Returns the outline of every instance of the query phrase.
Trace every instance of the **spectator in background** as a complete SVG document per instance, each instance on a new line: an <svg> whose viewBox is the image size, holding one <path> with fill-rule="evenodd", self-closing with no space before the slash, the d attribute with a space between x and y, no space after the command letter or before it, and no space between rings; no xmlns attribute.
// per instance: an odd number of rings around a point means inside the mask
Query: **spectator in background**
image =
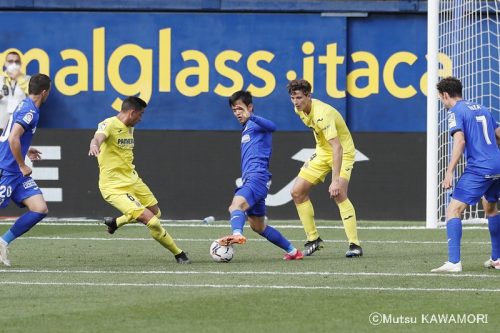
<svg viewBox="0 0 500 333"><path fill-rule="evenodd" d="M9 51L6 56L4 65L5 71L0 74L0 129L3 130L7 125L10 117L19 103L28 96L28 86L30 78L31 77L21 72L21 57L19 53L15 51Z"/></svg>

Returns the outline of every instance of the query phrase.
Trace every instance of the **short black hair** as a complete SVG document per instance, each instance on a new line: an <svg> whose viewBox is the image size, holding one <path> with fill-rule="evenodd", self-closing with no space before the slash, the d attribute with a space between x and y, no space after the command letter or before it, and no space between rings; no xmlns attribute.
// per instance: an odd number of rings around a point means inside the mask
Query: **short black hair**
<svg viewBox="0 0 500 333"><path fill-rule="evenodd" d="M312 88L311 84L307 81L303 79L297 79L290 81L287 86L287 88L289 95L292 95L294 91L302 91L305 95L309 95L311 93L312 89Z"/></svg>
<svg viewBox="0 0 500 333"><path fill-rule="evenodd" d="M441 80L437 85L437 89L440 94L443 94L444 92L448 93L451 98L456 97L462 97L462 90L463 88L461 83L460 80L455 77L446 77Z"/></svg>
<svg viewBox="0 0 500 333"><path fill-rule="evenodd" d="M28 92L31 95L39 95L45 90L50 90L51 80L46 74L37 73L30 78Z"/></svg>
<svg viewBox="0 0 500 333"><path fill-rule="evenodd" d="M229 104L230 106L234 106L237 101L240 100L247 106L253 103L252 100L252 96L250 92L248 91L241 90L232 94L229 98Z"/></svg>
<svg viewBox="0 0 500 333"><path fill-rule="evenodd" d="M21 61L21 56L19 52L15 51L9 51L6 55L6 57L12 54L12 55L16 55Z"/></svg>
<svg viewBox="0 0 500 333"><path fill-rule="evenodd" d="M145 101L138 97L134 96L129 96L124 100L122 104L121 111L140 110L141 110L147 107L147 103Z"/></svg>

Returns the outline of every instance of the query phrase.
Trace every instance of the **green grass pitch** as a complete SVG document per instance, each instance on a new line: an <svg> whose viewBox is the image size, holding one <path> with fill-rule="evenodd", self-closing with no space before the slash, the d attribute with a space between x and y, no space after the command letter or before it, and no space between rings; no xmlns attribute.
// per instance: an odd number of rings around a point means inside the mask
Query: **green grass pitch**
<svg viewBox="0 0 500 333"><path fill-rule="evenodd" d="M208 251L211 241L228 233L231 229L224 221L205 226L199 222L169 221L163 224L194 262L190 265L178 265L170 254L152 239L144 226L125 226L112 235L107 234L103 225L95 222L71 223L59 222L43 222L10 246L11 267L0 266L0 332L121 332L335 332L498 332L500 321L500 271L485 269L482 264L490 255L489 235L486 226L464 227L462 249L463 272L456 274L434 274L429 272L447 259L446 230L425 230L423 222L359 222L359 234L365 254L362 258L348 259L344 257L347 246L344 232L339 221L317 221L326 248L303 260L287 262L282 260L283 252L246 228L247 244L235 247L235 257L231 263L213 263ZM303 247L304 233L299 221L269 221L298 247ZM466 322L436 323L431 320L439 315L469 316ZM369 322L375 312L385 316L385 321L376 325ZM0 233L4 232L11 223L0 223Z"/></svg>

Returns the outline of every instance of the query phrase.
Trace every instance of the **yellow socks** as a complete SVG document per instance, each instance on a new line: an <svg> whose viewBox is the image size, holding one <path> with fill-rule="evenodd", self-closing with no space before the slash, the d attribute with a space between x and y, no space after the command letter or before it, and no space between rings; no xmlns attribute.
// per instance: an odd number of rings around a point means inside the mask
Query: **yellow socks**
<svg viewBox="0 0 500 333"><path fill-rule="evenodd" d="M360 244L357 234L357 224L355 211L353 206L349 199L347 199L342 202L338 204L339 209L340 213L343 223L346 235L348 239L349 243L353 243L359 246Z"/></svg>
<svg viewBox="0 0 500 333"><path fill-rule="evenodd" d="M306 235L308 241L312 241L318 238L319 234L316 228L314 217L314 210L311 202L312 201L308 200L300 204L296 204L297 211L300 219L304 228Z"/></svg>
<svg viewBox="0 0 500 333"><path fill-rule="evenodd" d="M119 216L121 217L116 218L116 223L118 228L126 224L133 223L137 223L137 221L135 220L129 220L125 215Z"/></svg>
<svg viewBox="0 0 500 333"><path fill-rule="evenodd" d="M147 226L150 231L151 236L163 246L175 255L177 255L183 251L179 248L178 248L171 236L167 232L161 225L159 220L155 215L147 224Z"/></svg>

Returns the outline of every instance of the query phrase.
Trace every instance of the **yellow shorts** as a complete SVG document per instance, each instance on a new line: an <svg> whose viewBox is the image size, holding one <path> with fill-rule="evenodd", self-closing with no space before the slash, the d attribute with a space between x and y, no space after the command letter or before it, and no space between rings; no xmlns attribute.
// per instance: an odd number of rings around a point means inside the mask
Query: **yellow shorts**
<svg viewBox="0 0 500 333"><path fill-rule="evenodd" d="M300 170L299 175L302 178L315 185L325 181L326 176L332 171L332 156L323 154L320 155L315 152L308 161L306 161ZM342 160L342 164L339 176L349 181L354 164L354 156L344 155Z"/></svg>
<svg viewBox="0 0 500 333"><path fill-rule="evenodd" d="M158 202L147 185L140 178L132 185L120 188L112 188L100 189L104 199L123 214L130 220L134 220L142 214L146 207L150 207L156 205Z"/></svg>

